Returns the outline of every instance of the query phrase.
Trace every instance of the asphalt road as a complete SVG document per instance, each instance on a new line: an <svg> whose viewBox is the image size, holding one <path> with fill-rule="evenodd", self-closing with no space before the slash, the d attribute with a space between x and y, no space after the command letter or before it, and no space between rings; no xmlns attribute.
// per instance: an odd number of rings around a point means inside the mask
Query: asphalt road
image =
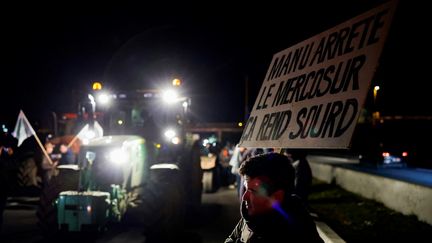
<svg viewBox="0 0 432 243"><path fill-rule="evenodd" d="M208 243L219 242L223 242L227 236L232 230L236 224L240 216L239 211L239 203L235 189L221 188L215 193L204 193L202 196L202 206L196 218L189 219L183 235L179 236L179 242L203 242ZM27 243L36 243L47 242L43 238L37 226L36 212L37 198L29 198L16 202L9 202L8 206L4 213L4 223L0 238L0 241L6 243L12 242ZM114 226L108 231L94 239L70 236L66 238L58 239L62 242L92 242L97 243L108 242L112 243L123 242L146 242L146 238L142 233L142 229L138 226Z"/></svg>

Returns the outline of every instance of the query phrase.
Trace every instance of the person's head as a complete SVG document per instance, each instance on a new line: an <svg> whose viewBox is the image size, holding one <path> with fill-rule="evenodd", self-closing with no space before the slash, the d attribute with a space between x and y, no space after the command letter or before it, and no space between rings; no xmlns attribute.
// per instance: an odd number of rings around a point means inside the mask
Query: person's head
<svg viewBox="0 0 432 243"><path fill-rule="evenodd" d="M54 147L55 147L51 142L47 142L45 145L46 152L49 154L53 153Z"/></svg>
<svg viewBox="0 0 432 243"><path fill-rule="evenodd" d="M247 211L250 216L260 215L272 211L275 206L282 204L284 198L292 193L294 188L294 183L295 173L292 165L286 156L276 153L265 153L250 158L241 165L239 171L245 180L245 191L243 195L243 200L245 204Z"/></svg>
<svg viewBox="0 0 432 243"><path fill-rule="evenodd" d="M67 145L63 144L61 144L60 147L60 153L64 154L68 152L68 148Z"/></svg>

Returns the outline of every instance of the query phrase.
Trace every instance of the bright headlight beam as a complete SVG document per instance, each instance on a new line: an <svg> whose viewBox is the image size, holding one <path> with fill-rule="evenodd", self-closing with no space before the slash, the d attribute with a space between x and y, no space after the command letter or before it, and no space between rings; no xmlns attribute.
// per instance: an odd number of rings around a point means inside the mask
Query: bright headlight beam
<svg viewBox="0 0 432 243"><path fill-rule="evenodd" d="M175 137L176 133L173 129L167 129L164 134L166 138L171 139L174 137Z"/></svg>
<svg viewBox="0 0 432 243"><path fill-rule="evenodd" d="M177 101L178 99L178 95L176 91L172 90L165 90L167 91L163 92L163 97L162 95L164 102L169 103L173 103Z"/></svg>
<svg viewBox="0 0 432 243"><path fill-rule="evenodd" d="M104 105L106 105L110 103L110 95L109 95L106 93L101 93L97 98L97 99L99 103L99 104Z"/></svg>
<svg viewBox="0 0 432 243"><path fill-rule="evenodd" d="M124 164L127 162L128 158L128 156L126 152L120 149L115 149L109 153L109 160L115 164L119 165Z"/></svg>
<svg viewBox="0 0 432 243"><path fill-rule="evenodd" d="M171 140L172 143L176 145L180 143L180 138L178 137L173 137Z"/></svg>

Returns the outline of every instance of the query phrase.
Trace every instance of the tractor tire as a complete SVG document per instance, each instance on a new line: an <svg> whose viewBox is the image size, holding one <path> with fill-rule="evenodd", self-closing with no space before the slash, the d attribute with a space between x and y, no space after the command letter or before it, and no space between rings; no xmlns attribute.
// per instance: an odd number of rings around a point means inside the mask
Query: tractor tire
<svg viewBox="0 0 432 243"><path fill-rule="evenodd" d="M44 187L40 196L40 202L37 210L36 215L38 219L38 225L42 232L45 237L51 237L55 236L59 229L57 219L57 208L55 202L59 195L63 191L74 190L78 190L79 176L79 172L71 169L61 169L57 175L52 177L49 181Z"/></svg>
<svg viewBox="0 0 432 243"><path fill-rule="evenodd" d="M143 191L144 193L141 198L141 203L138 207L141 222L144 229L144 233L149 242L172 242L173 239L179 236L184 229L185 215L185 196L183 186L180 182L180 176L178 171L166 169L165 170L159 169L161 170L151 171L150 174L158 174L144 186ZM128 208L128 213L132 212Z"/></svg>
<svg viewBox="0 0 432 243"><path fill-rule="evenodd" d="M209 193L214 191L213 180L213 171L204 171L203 174L203 190L205 193Z"/></svg>
<svg viewBox="0 0 432 243"><path fill-rule="evenodd" d="M203 176L202 180L203 184L203 191L206 193L213 193L217 192L220 187L221 182L220 181L220 168L216 167L213 168L209 170L204 170L203 172Z"/></svg>
<svg viewBox="0 0 432 243"><path fill-rule="evenodd" d="M41 188L42 184L42 180L40 176L38 176L38 169L34 158L32 157L28 157L21 162L19 167L18 170L17 179L17 183L19 187L34 187Z"/></svg>

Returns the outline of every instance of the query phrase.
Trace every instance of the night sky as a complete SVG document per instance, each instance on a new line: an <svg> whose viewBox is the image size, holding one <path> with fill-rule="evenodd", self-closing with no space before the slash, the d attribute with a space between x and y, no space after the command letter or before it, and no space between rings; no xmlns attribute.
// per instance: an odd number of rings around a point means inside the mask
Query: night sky
<svg viewBox="0 0 432 243"><path fill-rule="evenodd" d="M252 107L273 54L328 29L372 8L382 1L305 1L295 4L288 1L282 5L267 3L263 5L249 3L241 5L203 3L186 6L167 4L163 6L123 4L119 2L96 5L28 6L13 6L5 8L2 16L1 103L0 122L12 127L21 108L32 122L43 122L52 110L57 113L76 112L76 105L71 101L72 93L89 89L92 81L100 81L107 87L114 89L155 88L160 82L167 82L175 77L183 79L184 87L192 98L194 119L199 122L235 122L245 119L245 82L248 81L249 111ZM429 73L430 39L427 8L404 1L400 1L373 83L380 85L379 104L384 114L395 115L432 115L432 101L429 88L430 77Z"/></svg>

